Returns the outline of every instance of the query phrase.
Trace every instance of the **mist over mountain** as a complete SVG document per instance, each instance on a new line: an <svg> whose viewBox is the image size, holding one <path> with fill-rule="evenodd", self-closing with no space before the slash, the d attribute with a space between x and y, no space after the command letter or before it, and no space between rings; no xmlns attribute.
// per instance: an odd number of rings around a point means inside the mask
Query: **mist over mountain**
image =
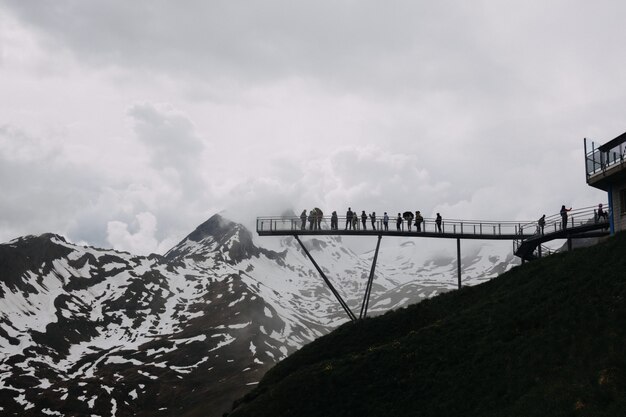
<svg viewBox="0 0 626 417"><path fill-rule="evenodd" d="M233 402L254 387L268 369L294 351L345 322L348 318L292 237L281 238L275 251L257 245L249 229L216 214L198 227L164 255L141 256L73 244L58 235L25 236L0 246L0 412L4 415L38 416L42 415L159 416L221 416ZM410 304L456 287L456 259L425 259L424 250L413 242L397 240L380 253L370 304L371 315ZM372 253L356 254L338 237L311 238L304 241L353 311L359 309L371 265ZM471 284L492 277L514 264L512 254L486 248L464 257L464 283Z"/></svg>

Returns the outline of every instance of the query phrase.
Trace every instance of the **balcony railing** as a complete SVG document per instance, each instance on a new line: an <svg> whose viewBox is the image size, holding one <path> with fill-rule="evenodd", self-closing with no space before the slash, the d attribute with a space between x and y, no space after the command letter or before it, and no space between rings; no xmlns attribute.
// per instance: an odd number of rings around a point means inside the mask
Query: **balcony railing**
<svg viewBox="0 0 626 417"><path fill-rule="evenodd" d="M612 167L626 163L626 144L622 143L607 150L602 150L593 142L591 142L591 148L587 149L587 142L585 138L585 149L586 171L586 175L587 179L592 176L603 172Z"/></svg>

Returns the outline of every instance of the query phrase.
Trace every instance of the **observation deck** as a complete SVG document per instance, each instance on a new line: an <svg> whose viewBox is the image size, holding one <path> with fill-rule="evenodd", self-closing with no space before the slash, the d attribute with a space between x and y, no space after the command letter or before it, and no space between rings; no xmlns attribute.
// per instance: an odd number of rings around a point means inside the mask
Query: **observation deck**
<svg viewBox="0 0 626 417"><path fill-rule="evenodd" d="M456 239L458 285L461 289L461 239L508 240L513 241L513 253L524 261L531 260L542 256L542 243L556 239L566 239L571 251L571 239L609 235L607 217L599 217L595 206L568 211L568 225L563 224L560 214L555 214L545 218L545 223L542 228L537 221L441 220L440 229L434 218L427 218L421 223L419 231L412 223L403 218L401 222L397 222L396 218L390 218L387 226L379 216L372 222L371 216L363 223L361 216L357 216L358 221L349 223L345 216L336 218L336 225L331 216L316 216L303 219L298 216L276 216L258 217L256 221L257 233L261 236L293 236L311 261L350 319L356 321L366 316L382 236ZM358 318L343 299L301 240L299 236L327 236L327 235L350 236L377 236L377 242L371 269Z"/></svg>
<svg viewBox="0 0 626 417"><path fill-rule="evenodd" d="M359 220L350 227L345 216L338 216L338 228L331 228L331 216L316 217L316 222L304 221L298 216L273 216L257 217L256 222L256 231L261 236L285 236L289 235L312 236L329 235L352 236L386 236L461 239L500 240L520 241L529 240L540 236L543 242L553 239L565 238L592 230L603 229L604 225L604 219L598 219L595 205L573 210L568 213L568 227L563 229L560 215L556 214L546 217L543 231L539 226L538 221L505 221L442 219L440 232L434 218L425 218L419 232L413 224L409 229L406 220L402 220L399 229L395 218L390 218L386 229L384 225L382 219L377 217L373 225L369 216L364 227L359 214Z"/></svg>

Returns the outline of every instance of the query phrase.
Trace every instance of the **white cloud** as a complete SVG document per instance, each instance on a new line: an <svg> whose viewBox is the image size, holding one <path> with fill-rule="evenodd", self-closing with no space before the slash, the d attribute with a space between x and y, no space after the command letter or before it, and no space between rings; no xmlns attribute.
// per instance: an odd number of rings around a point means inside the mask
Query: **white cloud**
<svg viewBox="0 0 626 417"><path fill-rule="evenodd" d="M155 233L157 229L157 218L151 213L147 212L143 212L136 215L135 221L131 226L131 230L129 230L129 224L119 221L109 221L107 225L107 241L116 249L129 252L135 254L144 255L156 252L158 251L158 242L155 237Z"/></svg>

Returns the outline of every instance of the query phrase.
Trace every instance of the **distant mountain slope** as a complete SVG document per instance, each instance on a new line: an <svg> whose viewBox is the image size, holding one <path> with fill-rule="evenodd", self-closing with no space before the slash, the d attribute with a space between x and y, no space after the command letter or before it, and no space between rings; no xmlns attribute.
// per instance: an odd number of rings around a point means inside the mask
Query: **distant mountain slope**
<svg viewBox="0 0 626 417"><path fill-rule="evenodd" d="M518 267L484 284L444 294L415 305L355 324L347 324L302 348L269 371L255 390L238 402L232 417L261 416L445 416L626 416L626 256L626 234L621 234L599 245L553 256Z"/></svg>

